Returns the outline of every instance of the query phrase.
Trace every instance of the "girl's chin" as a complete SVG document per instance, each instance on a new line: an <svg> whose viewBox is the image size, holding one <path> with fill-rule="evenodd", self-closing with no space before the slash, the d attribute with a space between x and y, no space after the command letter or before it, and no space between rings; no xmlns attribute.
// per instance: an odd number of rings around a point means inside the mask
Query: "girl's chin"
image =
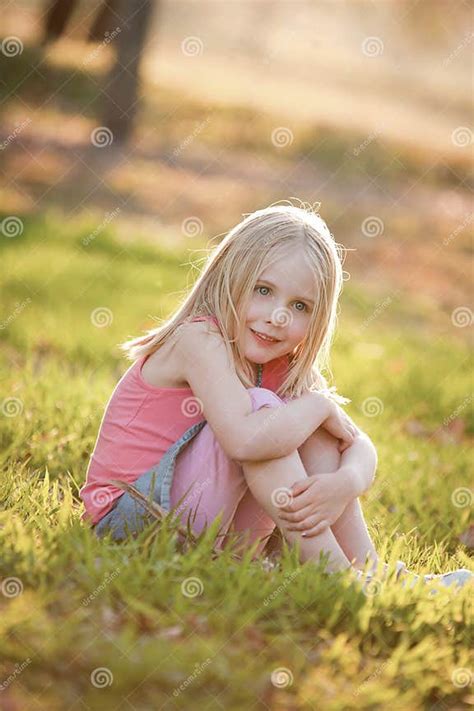
<svg viewBox="0 0 474 711"><path fill-rule="evenodd" d="M245 352L246 359L253 363L258 364L264 364L281 357L287 354L275 352L276 349L269 349L267 354L257 351L257 349L247 349Z"/></svg>

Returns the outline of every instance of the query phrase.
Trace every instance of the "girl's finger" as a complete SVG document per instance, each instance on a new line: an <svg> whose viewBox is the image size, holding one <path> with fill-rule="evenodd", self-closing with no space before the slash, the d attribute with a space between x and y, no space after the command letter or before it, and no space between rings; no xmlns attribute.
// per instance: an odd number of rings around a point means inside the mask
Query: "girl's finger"
<svg viewBox="0 0 474 711"><path fill-rule="evenodd" d="M297 496L302 493L307 489L310 484L310 482L309 477L308 479L297 482L291 486L291 492L293 496Z"/></svg>
<svg viewBox="0 0 474 711"><path fill-rule="evenodd" d="M287 528L287 530L296 531L303 531L311 530L317 523L318 519L318 515L313 515L306 518L300 522L290 524Z"/></svg>
<svg viewBox="0 0 474 711"><path fill-rule="evenodd" d="M308 530L303 532L301 535L306 538L313 537L322 533L325 529L329 527L329 523L325 521L322 521L322 522L318 524L312 528Z"/></svg>
<svg viewBox="0 0 474 711"><path fill-rule="evenodd" d="M314 496L310 496L311 492L304 491L296 497L294 497L292 504L293 509L292 512L300 512L312 504L314 505Z"/></svg>
<svg viewBox="0 0 474 711"><path fill-rule="evenodd" d="M294 513L301 510L305 505L305 499L301 498L295 498L297 497L292 495L289 502L284 504L283 506L278 506L279 512L290 514ZM300 497L301 495L297 496Z"/></svg>
<svg viewBox="0 0 474 711"><path fill-rule="evenodd" d="M280 512L278 515L280 519L287 521L291 523L296 523L300 522L308 517L311 513L310 507L306 507L294 512Z"/></svg>

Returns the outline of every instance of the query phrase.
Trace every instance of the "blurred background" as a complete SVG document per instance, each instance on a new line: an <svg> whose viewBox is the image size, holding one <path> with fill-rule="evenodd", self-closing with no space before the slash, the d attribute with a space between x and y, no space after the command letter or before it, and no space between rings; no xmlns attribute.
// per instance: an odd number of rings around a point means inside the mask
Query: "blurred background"
<svg viewBox="0 0 474 711"><path fill-rule="evenodd" d="M229 229L245 214L276 200L296 197L312 204L318 202L336 240L352 249L344 267L370 295L386 295L391 288L415 297L423 320L469 303L468 235L471 231L472 137L472 5L463 1L373 2L249 0L110 2L65 1L1 3L2 50L0 54L2 207L5 213L23 220L54 213L62 227L87 217L102 231L106 220L125 243L135 240L139 230L151 242L192 248ZM465 329L449 329L451 337L465 336Z"/></svg>

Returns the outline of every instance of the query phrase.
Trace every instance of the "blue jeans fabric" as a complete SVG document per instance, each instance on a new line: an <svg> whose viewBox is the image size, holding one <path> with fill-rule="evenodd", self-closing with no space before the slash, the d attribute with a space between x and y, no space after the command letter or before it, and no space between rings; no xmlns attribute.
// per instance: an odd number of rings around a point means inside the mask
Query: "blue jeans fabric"
<svg viewBox="0 0 474 711"><path fill-rule="evenodd" d="M202 429L206 423L205 420L190 427L165 453L159 463L140 476L132 485L145 496L152 499L166 510L170 511L170 495L176 459L179 453ZM102 537L110 530L113 540L121 540L130 535L141 531L150 523L151 517L142 504L134 499L128 492L124 492L116 501L112 509L103 516L93 528L98 537Z"/></svg>

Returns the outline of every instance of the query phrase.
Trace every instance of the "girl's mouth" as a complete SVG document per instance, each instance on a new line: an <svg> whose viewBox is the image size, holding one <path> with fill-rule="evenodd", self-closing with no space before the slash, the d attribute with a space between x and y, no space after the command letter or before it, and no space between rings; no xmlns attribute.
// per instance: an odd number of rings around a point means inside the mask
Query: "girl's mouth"
<svg viewBox="0 0 474 711"><path fill-rule="evenodd" d="M279 340L271 338L260 333L250 328L251 331L259 343L263 343L267 345L273 345L280 342Z"/></svg>

